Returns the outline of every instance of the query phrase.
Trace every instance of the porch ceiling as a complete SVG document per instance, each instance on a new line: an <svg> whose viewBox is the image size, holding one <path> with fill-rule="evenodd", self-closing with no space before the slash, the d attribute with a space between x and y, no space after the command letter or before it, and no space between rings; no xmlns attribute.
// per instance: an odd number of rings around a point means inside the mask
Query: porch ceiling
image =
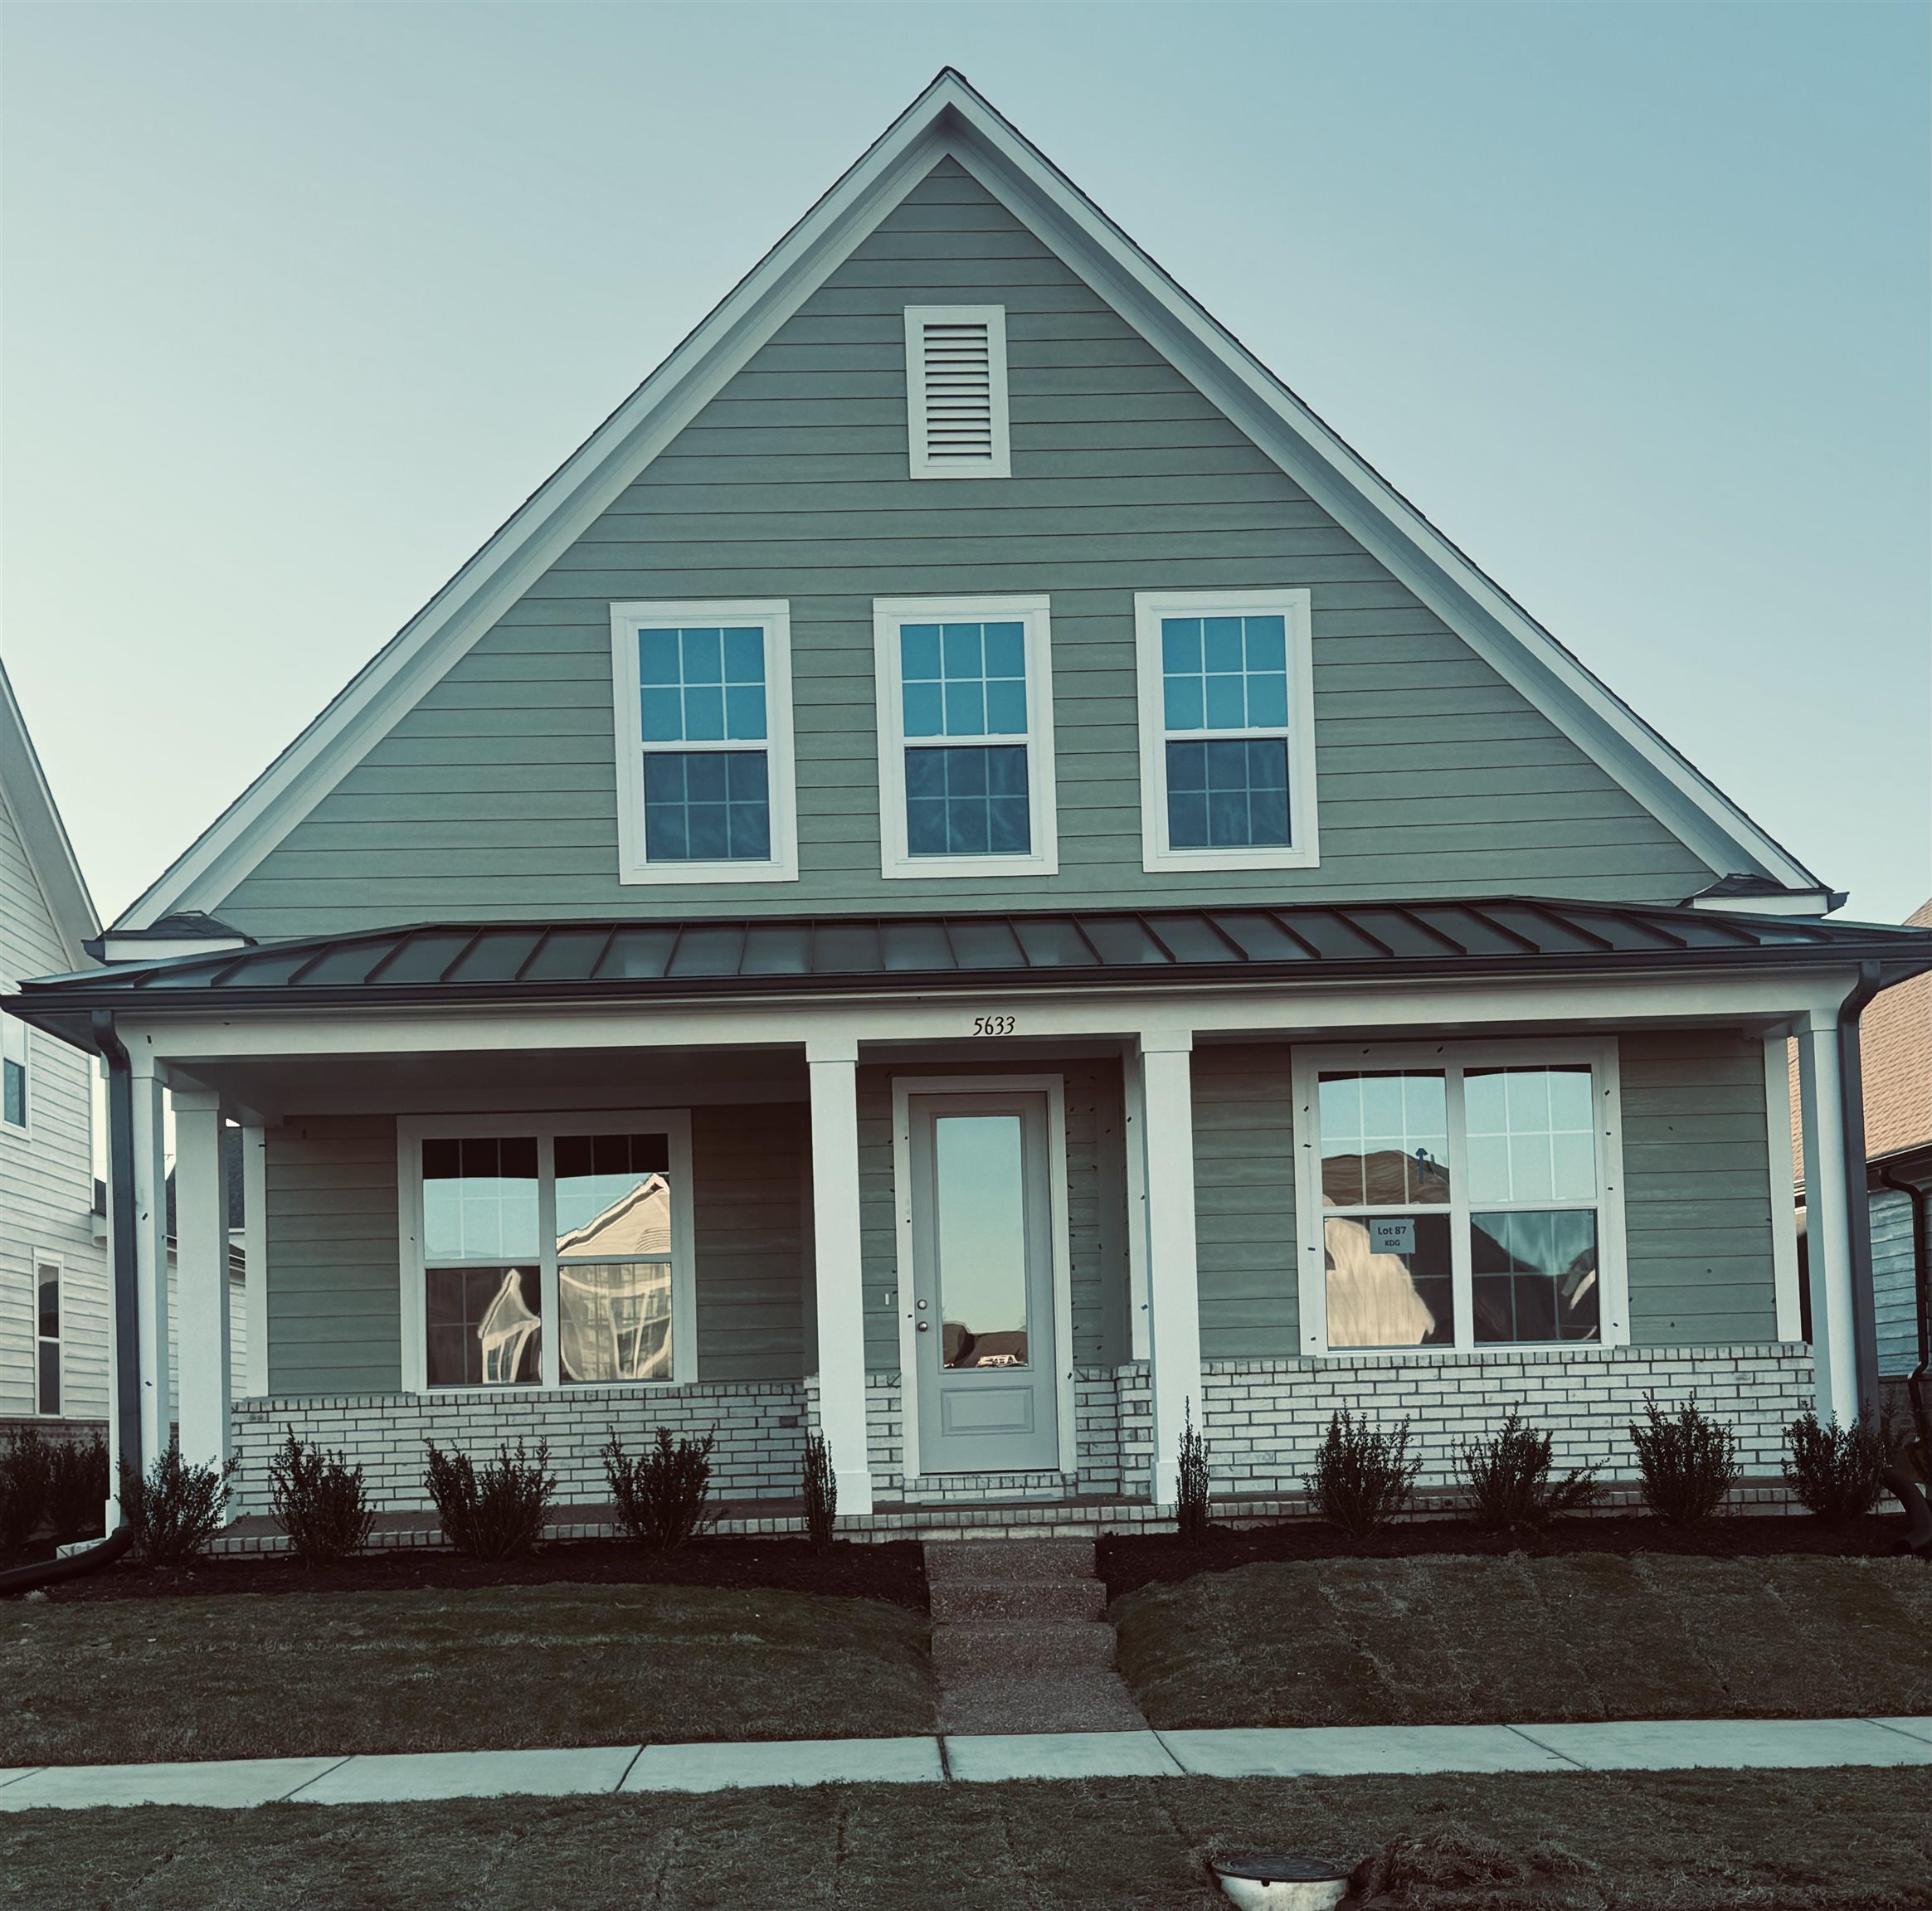
<svg viewBox="0 0 1932 1911"><path fill-rule="evenodd" d="M1523 976L1876 963L1886 983L1932 968L1932 931L1652 907L1502 897L1365 904L1114 910L416 926L140 963L27 984L7 1007L85 1046L91 1010L236 1014L625 1000L661 1002L735 995L1082 987L1109 988L1508 975Z"/></svg>

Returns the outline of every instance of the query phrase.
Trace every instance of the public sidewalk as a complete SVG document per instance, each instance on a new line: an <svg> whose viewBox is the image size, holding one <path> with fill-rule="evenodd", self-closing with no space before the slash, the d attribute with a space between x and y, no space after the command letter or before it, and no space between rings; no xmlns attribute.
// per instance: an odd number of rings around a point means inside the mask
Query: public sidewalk
<svg viewBox="0 0 1932 1911"><path fill-rule="evenodd" d="M1932 1717L1803 1720L1613 1722L1545 1724L1106 1732L677 1744L0 1769L0 1811L159 1804L238 1808L270 1803L358 1804L497 1796L708 1792L736 1787L867 1782L967 1782L1119 1777L1262 1777L1537 1771L1932 1766Z"/></svg>

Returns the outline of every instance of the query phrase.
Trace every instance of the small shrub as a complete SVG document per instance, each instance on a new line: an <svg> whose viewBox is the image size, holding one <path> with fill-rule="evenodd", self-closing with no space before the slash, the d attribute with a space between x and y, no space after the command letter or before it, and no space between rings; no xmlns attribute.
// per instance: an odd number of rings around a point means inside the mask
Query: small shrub
<svg viewBox="0 0 1932 1911"><path fill-rule="evenodd" d="M1588 1508L1599 1492L1593 1469L1572 1470L1560 1479L1552 1479L1552 1437L1550 1432L1522 1425L1519 1410L1511 1408L1497 1433L1489 1439L1467 1441L1461 1448L1460 1470L1472 1500L1471 1516L1479 1524L1497 1529L1541 1529L1555 1518Z"/></svg>
<svg viewBox="0 0 1932 1911"><path fill-rule="evenodd" d="M1653 1393L1645 1393L1646 1425L1629 1424L1638 1455L1644 1500L1654 1514L1672 1524L1694 1524L1712 1518L1741 1474L1735 1431L1697 1409L1695 1393L1673 1416L1659 1410Z"/></svg>
<svg viewBox="0 0 1932 1911"><path fill-rule="evenodd" d="M446 1454L429 1442L425 1486L438 1513L446 1540L458 1551L482 1560L496 1561L526 1556L538 1545L557 1481L547 1470L547 1444L540 1442L533 1457L520 1440L513 1450L507 1443L499 1446L497 1458L479 1471L466 1454Z"/></svg>
<svg viewBox="0 0 1932 1911"><path fill-rule="evenodd" d="M1888 1442L1868 1416L1852 1426L1820 1422L1815 1414L1808 1412L1790 1422L1784 1437L1787 1451L1782 1462L1783 1478L1802 1504L1812 1513L1833 1523L1842 1523L1871 1512L1882 1490L1882 1474L1888 1460Z"/></svg>
<svg viewBox="0 0 1932 1911"><path fill-rule="evenodd" d="M1183 1547L1192 1549L1204 1541L1209 1524L1209 1473L1204 1437L1192 1424L1190 1408L1186 1413L1180 1447L1175 1511L1178 1536Z"/></svg>
<svg viewBox="0 0 1932 1911"><path fill-rule="evenodd" d="M674 1442L668 1428L656 1428L653 1445L640 1456L627 1453L614 1432L603 1451L604 1467L619 1521L633 1539L663 1554L675 1551L717 1519L717 1510L709 1502L712 1455L716 1435L708 1432L701 1441L682 1437Z"/></svg>
<svg viewBox="0 0 1932 1911"><path fill-rule="evenodd" d="M49 1447L34 1426L12 1428L5 1447L0 1450L0 1555L18 1551L25 1547L41 1525L46 1513L51 1457Z"/></svg>
<svg viewBox="0 0 1932 1911"><path fill-rule="evenodd" d="M221 1467L190 1464L182 1458L178 1439L171 1439L168 1450L156 1459L144 1476L130 1466L122 1466L120 1497L122 1513L132 1529L135 1549L142 1560L152 1565L175 1566L198 1559L224 1522L229 1481L238 1463L231 1461Z"/></svg>
<svg viewBox="0 0 1932 1911"><path fill-rule="evenodd" d="M368 1503L363 1466L348 1466L344 1454L302 1442L287 1427L285 1442L269 1463L271 1509L303 1564L310 1567L331 1564L360 1552L367 1543L375 1514Z"/></svg>
<svg viewBox="0 0 1932 1911"><path fill-rule="evenodd" d="M802 1486L807 1532L814 1551L824 1554L832 1546L837 1507L837 1486L829 1443L820 1433L814 1432L806 1434L802 1470Z"/></svg>
<svg viewBox="0 0 1932 1911"><path fill-rule="evenodd" d="M1345 1411L1332 1414L1326 1434L1304 1483L1313 1511L1357 1539L1393 1519L1406 1505L1422 1461L1408 1455L1411 1422L1405 1418L1393 1432L1381 1432Z"/></svg>
<svg viewBox="0 0 1932 1911"><path fill-rule="evenodd" d="M105 1441L98 1432L84 1440L66 1440L51 1447L46 1516L56 1541L64 1544L98 1535L103 1531L110 1477L109 1459Z"/></svg>

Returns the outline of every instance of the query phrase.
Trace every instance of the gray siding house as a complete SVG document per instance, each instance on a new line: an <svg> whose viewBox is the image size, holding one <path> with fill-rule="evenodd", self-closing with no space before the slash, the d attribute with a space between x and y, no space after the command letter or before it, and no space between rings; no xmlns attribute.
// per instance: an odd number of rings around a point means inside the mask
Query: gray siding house
<svg viewBox="0 0 1932 1911"><path fill-rule="evenodd" d="M102 1422L107 1416L109 1299L105 1247L95 1237L92 1110L94 1066L85 1052L0 1010L0 1422ZM0 994L27 977L86 966L85 941L99 933L94 908L7 675L0 667Z"/></svg>
<svg viewBox="0 0 1932 1911"><path fill-rule="evenodd" d="M180 1251L178 1400L151 1360L125 1378L118 1411L150 1452L175 1417L192 1457L241 1456L241 1506L265 1503L264 1458L286 1425L353 1451L392 1509L421 1506L423 1446L544 1438L571 1499L605 1496L596 1454L610 1430L715 1429L723 1491L745 1501L794 1495L805 1429L830 1440L844 1514L869 1524L998 1518L1016 1503L1089 1519L1170 1505L1183 1424L1204 1426L1217 1491L1264 1500L1292 1491L1331 1409L1414 1414L1433 1478L1460 1440L1520 1403L1555 1427L1564 1457L1628 1469L1624 1426L1645 1389L1717 1404L1766 1470L1795 1411L1852 1412L1872 1383L1870 1270L1849 1039L1871 990L1932 965L1932 936L1824 921L1835 899L1367 467L957 75L944 72L501 532L107 934L104 972L28 982L13 1012L109 1062L117 1101L116 1250L146 1348L167 1340L155 1212L161 1093L175 1096ZM239 1121L262 1316L246 1383L227 1359L223 1121ZM1813 1222L1813 1335L1801 1332L1784 1043L1798 1038Z"/></svg>

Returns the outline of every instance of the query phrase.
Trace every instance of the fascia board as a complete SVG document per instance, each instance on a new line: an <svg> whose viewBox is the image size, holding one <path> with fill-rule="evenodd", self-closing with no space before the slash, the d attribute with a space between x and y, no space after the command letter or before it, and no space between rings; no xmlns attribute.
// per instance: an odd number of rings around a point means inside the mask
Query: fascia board
<svg viewBox="0 0 1932 1911"><path fill-rule="evenodd" d="M212 908L306 815L340 778L489 629L648 465L946 152L930 100L952 90L937 82L801 219L671 355L352 681L255 781L116 921L115 929L138 931L179 908Z"/></svg>
<svg viewBox="0 0 1932 1911"><path fill-rule="evenodd" d="M100 932L95 906L5 669L0 665L0 789L68 961L77 970L92 965L82 944Z"/></svg>
<svg viewBox="0 0 1932 1911"><path fill-rule="evenodd" d="M1240 428L1506 679L1681 837L1717 873L1760 873L1792 888L1818 887L1818 881L1458 550L989 105L971 95L958 111L981 147L957 151L961 163L1027 221Z"/></svg>

